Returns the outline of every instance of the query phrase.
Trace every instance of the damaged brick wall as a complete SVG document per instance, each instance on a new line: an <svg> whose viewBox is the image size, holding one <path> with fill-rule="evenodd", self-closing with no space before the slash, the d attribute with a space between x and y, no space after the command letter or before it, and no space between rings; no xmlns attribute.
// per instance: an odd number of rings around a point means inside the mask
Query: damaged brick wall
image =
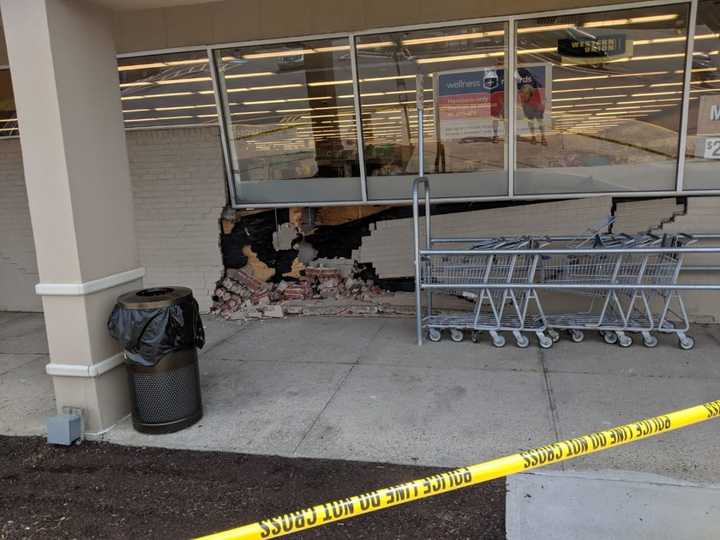
<svg viewBox="0 0 720 540"><path fill-rule="evenodd" d="M395 291L413 291L412 271L391 279L383 279L377 275L372 261L359 262L355 257L364 240L368 239L378 224L406 219L413 214L410 206L356 206L349 207L294 208L251 211L224 211L221 243L226 274L215 291L212 311L226 318L242 319L281 316L285 314L408 314L407 302L403 305L389 301ZM498 203L435 205L434 216L497 207ZM409 244L389 248L404 250Z"/></svg>
<svg viewBox="0 0 720 540"><path fill-rule="evenodd" d="M368 313L369 305L382 304L381 299L389 294L372 279L371 269L355 264L350 258L354 247L359 246L363 235L368 233L366 220L383 211L385 207L373 209L366 207L350 209L344 212L297 208L231 213L225 212L221 243L226 274L215 290L212 312L226 318L239 319L270 317L281 317L287 314L330 314L358 312ZM382 312L382 306L374 309L375 313Z"/></svg>
<svg viewBox="0 0 720 540"><path fill-rule="evenodd" d="M412 224L410 207L365 207L304 209L297 208L233 213L223 223L223 258L228 272L216 290L214 311L228 318L274 317L289 314L411 314L414 309L408 295L392 294L413 289L412 242ZM688 223L698 229L698 220L687 216L684 199L617 200L615 205L609 196L548 202L437 205L432 208L434 233L441 236L492 236L534 234L562 235L583 233L601 226L612 213L617 217L616 232L660 231ZM687 295L692 317L696 321L717 321L720 302L716 296L705 302L697 295ZM707 222L707 214L720 207L720 197L691 200L687 208ZM682 278L688 280L708 278L689 273ZM248 282L247 275L257 278L258 282Z"/></svg>
<svg viewBox="0 0 720 540"><path fill-rule="evenodd" d="M378 238L392 252L410 249L409 226L401 223L412 215L409 207L378 206L328 207L313 209L284 209L230 213L221 230L218 222L226 202L221 148L217 128L184 128L180 129L127 132L140 262L146 269L145 285L179 284L191 287L205 313L216 300L248 300L237 293L237 281L228 270L252 270L251 277L257 273L267 288L268 305L281 302L284 313L338 314L409 313L413 310L388 306L397 300L384 292L412 290L406 260L396 277L385 279L391 272L378 272L369 245ZM0 239L0 309L40 310L41 304L32 287L38 280L18 139L0 141L0 174L5 237ZM616 200L617 228L630 232L645 230L700 232L719 232L720 226L713 217L720 214L720 197L689 197L686 210L683 199ZM542 205L519 202L471 203L433 206L433 215L505 208L527 214L527 221L536 226ZM695 320L720 321L720 301L716 295L688 295L688 306ZM575 231L587 228L579 218L574 221L555 212L552 216ZM689 281L716 282L719 275L695 273L683 278ZM337 269L340 277L334 277L331 272L308 276L301 271L309 267ZM27 270L21 284L7 276L8 265L17 274L18 264ZM384 236L385 229L403 233L406 237ZM352 263L359 249L362 254L359 266ZM263 307L263 312L278 314L277 308ZM698 264L719 264L715 261L694 261ZM21 298L8 304L13 294Z"/></svg>

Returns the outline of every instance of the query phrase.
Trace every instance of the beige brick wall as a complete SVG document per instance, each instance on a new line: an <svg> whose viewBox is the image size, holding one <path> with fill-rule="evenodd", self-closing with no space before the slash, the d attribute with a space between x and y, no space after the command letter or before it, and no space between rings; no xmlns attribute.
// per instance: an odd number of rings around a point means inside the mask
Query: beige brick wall
<svg viewBox="0 0 720 540"><path fill-rule="evenodd" d="M211 292L223 269L219 245L219 217L225 202L225 192L221 150L217 128L190 128L169 130L133 131L127 133L128 150L134 193L137 242L140 262L146 269L145 286L174 284L191 287L204 312L209 309ZM38 277L19 143L18 139L0 140L0 310L41 311L41 302L33 290Z"/></svg>
<svg viewBox="0 0 720 540"><path fill-rule="evenodd" d="M220 230L218 221L225 202L224 176L218 128L177 128L179 129L132 131L127 133L128 151L135 204L137 242L140 262L146 269L145 286L181 284L192 288L203 312L209 309L211 292L223 271L219 242Z"/></svg>
<svg viewBox="0 0 720 540"><path fill-rule="evenodd" d="M213 286L222 273L218 219L225 201L225 187L223 178L221 148L216 128L184 128L180 129L135 131L126 133L135 201L136 231L140 262L147 269L146 286L169 284L185 285L192 288L204 312L208 309ZM34 295L33 286L38 280L29 214L23 176L19 140L0 140L0 310L17 310L40 311L40 299ZM697 232L719 232L720 226L716 219L720 210L720 197L691 198L686 215L675 216L662 230ZM714 294L688 295L688 304L694 319L702 321L720 321L720 295ZM699 282L717 281L717 275L686 273L682 279ZM718 264L717 257L710 260L691 260L693 264ZM638 208L650 203L632 203L632 213L636 218ZM659 211L658 219L665 222L669 216Z"/></svg>
<svg viewBox="0 0 720 540"><path fill-rule="evenodd" d="M19 139L0 140L0 310L33 311L42 311L41 299L34 294L34 285L39 281L23 169Z"/></svg>

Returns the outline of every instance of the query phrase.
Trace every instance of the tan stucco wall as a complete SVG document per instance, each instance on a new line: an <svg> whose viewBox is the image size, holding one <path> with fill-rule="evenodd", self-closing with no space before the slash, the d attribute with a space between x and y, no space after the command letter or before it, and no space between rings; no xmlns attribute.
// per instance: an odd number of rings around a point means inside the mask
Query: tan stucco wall
<svg viewBox="0 0 720 540"><path fill-rule="evenodd" d="M167 8L117 12L114 17L114 34L118 53L285 37L366 30L375 28L498 16L623 3L623 0L546 0L542 2L531 0L517 0L511 3L494 0L238 0L225 0L196 5ZM0 65L7 65L7 55L0 27Z"/></svg>
<svg viewBox="0 0 720 540"><path fill-rule="evenodd" d="M213 44L271 38L355 31L394 26L496 16L621 3L623 0L547 0L540 2L529 0L518 0L512 3L488 0L244 0L225 0L220 2L172 8L117 13L115 17L115 36L118 52L127 52L185 46Z"/></svg>

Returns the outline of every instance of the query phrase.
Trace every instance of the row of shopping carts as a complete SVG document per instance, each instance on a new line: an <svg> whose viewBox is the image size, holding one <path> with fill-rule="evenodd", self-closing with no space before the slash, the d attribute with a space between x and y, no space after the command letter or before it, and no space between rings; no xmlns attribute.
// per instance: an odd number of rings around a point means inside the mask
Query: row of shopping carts
<svg viewBox="0 0 720 540"><path fill-rule="evenodd" d="M615 234L596 232L573 237L531 236L480 239L464 238L431 238L429 188L426 178L419 178L413 187L418 344L426 332L430 341L439 341L445 332L454 341L461 341L468 332L477 341L483 333L489 334L492 344L500 348L507 342L502 332L511 333L518 347L527 347L534 333L541 348L550 348L564 331L575 342L582 342L587 331L598 331L607 343L628 347L633 343L632 334L639 334L645 347L655 347L658 343L657 333L675 334L681 349L688 350L694 348L695 340L686 333L690 327L681 288L677 283L685 255L696 241L691 235ZM436 313L432 306L432 293L441 291L471 300L472 309L457 313ZM425 182L426 247L421 250L418 184ZM461 244L460 248L436 248L438 244L446 245ZM427 295L423 310L423 291ZM571 304L575 309L562 309Z"/></svg>

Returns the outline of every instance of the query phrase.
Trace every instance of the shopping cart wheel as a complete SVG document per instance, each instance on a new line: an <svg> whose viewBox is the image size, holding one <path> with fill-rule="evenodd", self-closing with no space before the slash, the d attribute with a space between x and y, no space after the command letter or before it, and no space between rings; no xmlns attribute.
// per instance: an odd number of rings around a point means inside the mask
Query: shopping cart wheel
<svg viewBox="0 0 720 540"><path fill-rule="evenodd" d="M571 340L575 343L580 343L584 340L585 336L583 332L578 330L571 330L570 332L570 336Z"/></svg>
<svg viewBox="0 0 720 540"><path fill-rule="evenodd" d="M480 340L480 332L476 330L473 330L471 334L471 341L474 343L478 343Z"/></svg>
<svg viewBox="0 0 720 540"><path fill-rule="evenodd" d="M516 336L516 345L521 348L526 348L528 347L530 342L528 337L523 335Z"/></svg>
<svg viewBox="0 0 720 540"><path fill-rule="evenodd" d="M450 330L450 334L451 340L455 342L459 342L463 341L464 337L464 334L462 330L454 328Z"/></svg>
<svg viewBox="0 0 720 540"><path fill-rule="evenodd" d="M439 342L441 339L442 335L440 330L436 328L429 328L428 331L428 339L433 342Z"/></svg>
<svg viewBox="0 0 720 540"><path fill-rule="evenodd" d="M492 343L495 347L500 348L505 346L506 342L506 340L504 336L498 334L494 334L493 336L492 334Z"/></svg>
<svg viewBox="0 0 720 540"><path fill-rule="evenodd" d="M681 349L686 350L690 350L694 348L695 344L695 340L693 337L689 336L684 336L684 339L683 337L679 337L678 344Z"/></svg>
<svg viewBox="0 0 720 540"><path fill-rule="evenodd" d="M629 347L633 344L633 340L631 336L624 334L620 334L616 337L618 337L618 343L621 347L625 348Z"/></svg>
<svg viewBox="0 0 720 540"><path fill-rule="evenodd" d="M554 329L548 329L547 332L548 336L552 339L553 342L558 342L560 339L560 335L558 331Z"/></svg>
<svg viewBox="0 0 720 540"><path fill-rule="evenodd" d="M658 344L658 338L648 333L649 334L643 334L643 344L645 347L652 348L656 347Z"/></svg>
<svg viewBox="0 0 720 540"><path fill-rule="evenodd" d="M618 336L613 332L601 332L601 334L605 342L609 344L613 344L617 343L618 339Z"/></svg>
<svg viewBox="0 0 720 540"><path fill-rule="evenodd" d="M543 335L539 336L538 335L539 342L539 346L544 349L550 349L553 345L553 341L550 337Z"/></svg>

